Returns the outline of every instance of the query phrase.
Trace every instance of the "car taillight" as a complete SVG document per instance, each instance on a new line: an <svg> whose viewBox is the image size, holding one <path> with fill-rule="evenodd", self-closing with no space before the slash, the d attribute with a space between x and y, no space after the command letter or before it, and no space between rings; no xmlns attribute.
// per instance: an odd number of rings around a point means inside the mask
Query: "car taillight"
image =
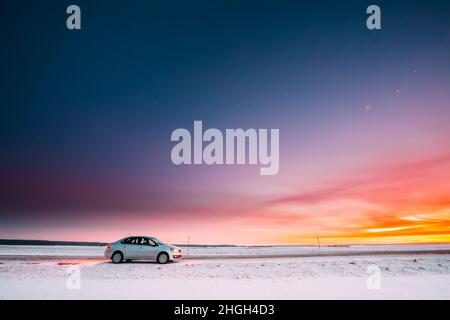
<svg viewBox="0 0 450 320"><path fill-rule="evenodd" d="M110 249L110 245L108 243L106 246L106 249Z"/></svg>

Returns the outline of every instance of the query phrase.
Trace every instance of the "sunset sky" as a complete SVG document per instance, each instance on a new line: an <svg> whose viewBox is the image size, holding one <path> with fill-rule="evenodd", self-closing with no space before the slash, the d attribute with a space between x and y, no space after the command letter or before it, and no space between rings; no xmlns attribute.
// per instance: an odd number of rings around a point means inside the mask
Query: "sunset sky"
<svg viewBox="0 0 450 320"><path fill-rule="evenodd" d="M190 243L269 244L315 244L318 235L322 244L450 242L450 3L441 1L375 1L382 9L382 31L369 31L366 27L368 1L227 1L75 1L82 9L82 31L67 31L65 9L72 1L1 2L2 19L0 136L0 238L93 241L114 241L129 234L152 235L171 243ZM280 169L276 176L261 176L257 165L174 166L171 161L171 132L179 127L193 130L193 121L202 119L204 128L280 128Z"/></svg>

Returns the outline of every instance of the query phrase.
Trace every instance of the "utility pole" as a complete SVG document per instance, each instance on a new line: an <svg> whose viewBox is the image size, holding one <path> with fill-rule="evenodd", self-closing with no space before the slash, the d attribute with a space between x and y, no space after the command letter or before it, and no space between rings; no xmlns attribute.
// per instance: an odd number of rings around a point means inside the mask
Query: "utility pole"
<svg viewBox="0 0 450 320"><path fill-rule="evenodd" d="M190 242L190 236L188 236L187 239L188 246L187 251L187 255L189 255L189 250L190 252L189 248Z"/></svg>
<svg viewBox="0 0 450 320"><path fill-rule="evenodd" d="M318 234L316 235L319 251L320 249L320 242Z"/></svg>

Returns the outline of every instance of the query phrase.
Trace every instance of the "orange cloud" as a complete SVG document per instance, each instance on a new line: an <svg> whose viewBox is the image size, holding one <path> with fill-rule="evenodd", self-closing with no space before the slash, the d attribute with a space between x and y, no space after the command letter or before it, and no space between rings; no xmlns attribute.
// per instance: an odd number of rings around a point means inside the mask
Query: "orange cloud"
<svg viewBox="0 0 450 320"><path fill-rule="evenodd" d="M326 188L280 197L268 203L269 211L258 219L265 225L276 224L285 224L285 235L279 236L279 241L296 243L301 242L314 242L316 234L320 234L324 242L339 243L420 242L450 242L450 155L368 170L352 174L352 179L328 183ZM257 223L258 217L253 222Z"/></svg>

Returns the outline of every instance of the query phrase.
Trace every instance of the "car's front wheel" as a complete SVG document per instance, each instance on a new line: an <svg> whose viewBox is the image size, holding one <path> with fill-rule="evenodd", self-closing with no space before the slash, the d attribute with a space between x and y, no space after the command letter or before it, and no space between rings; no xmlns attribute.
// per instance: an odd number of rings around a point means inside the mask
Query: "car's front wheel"
<svg viewBox="0 0 450 320"><path fill-rule="evenodd" d="M169 261L169 257L168 254L163 252L164 253L160 253L157 258L157 262L161 264L165 264L166 263Z"/></svg>
<svg viewBox="0 0 450 320"><path fill-rule="evenodd" d="M111 258L112 262L118 264L116 263L121 263L123 260L123 254L120 252L115 252Z"/></svg>

